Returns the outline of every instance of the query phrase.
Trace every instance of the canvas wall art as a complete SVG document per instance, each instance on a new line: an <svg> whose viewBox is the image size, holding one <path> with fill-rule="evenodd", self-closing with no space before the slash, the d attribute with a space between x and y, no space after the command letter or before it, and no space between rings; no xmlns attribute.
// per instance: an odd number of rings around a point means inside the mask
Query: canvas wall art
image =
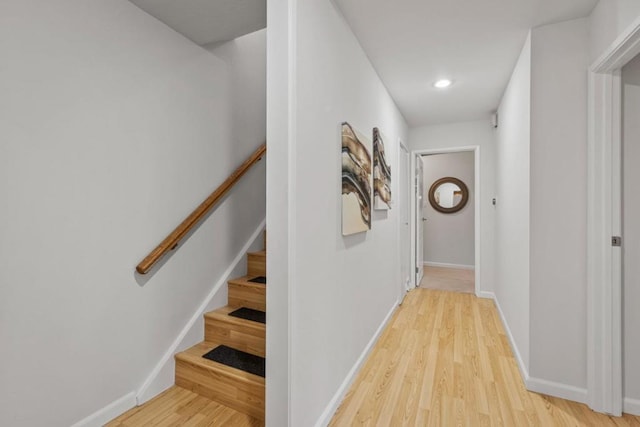
<svg viewBox="0 0 640 427"><path fill-rule="evenodd" d="M363 134L357 131L348 123L344 122L342 126L341 138L342 144L342 235L348 235L368 231L371 227L371 209L372 201L371 190L372 174L371 143Z"/></svg>
<svg viewBox="0 0 640 427"><path fill-rule="evenodd" d="M391 196L391 170L389 165L386 160L384 144L385 138L378 128L374 128L373 133L373 174L374 182L373 186L374 196L374 209L379 210L386 210L391 208L392 197Z"/></svg>

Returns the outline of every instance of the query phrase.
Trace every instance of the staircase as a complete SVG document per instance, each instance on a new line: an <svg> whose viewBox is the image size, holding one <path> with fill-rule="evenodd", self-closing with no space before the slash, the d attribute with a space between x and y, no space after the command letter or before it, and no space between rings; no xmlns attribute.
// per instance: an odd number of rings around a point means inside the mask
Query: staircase
<svg viewBox="0 0 640 427"><path fill-rule="evenodd" d="M260 420L264 420L265 404L265 379L264 375L265 359L266 275L266 232L264 233L265 250L247 254L247 275L228 281L228 305L204 315L205 325L204 341L180 353L175 356L175 384L179 386Z"/></svg>

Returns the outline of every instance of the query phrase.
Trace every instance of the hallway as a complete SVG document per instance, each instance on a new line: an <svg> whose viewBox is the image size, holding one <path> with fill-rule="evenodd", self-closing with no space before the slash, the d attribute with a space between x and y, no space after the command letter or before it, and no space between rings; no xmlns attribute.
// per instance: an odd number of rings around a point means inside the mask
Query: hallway
<svg viewBox="0 0 640 427"><path fill-rule="evenodd" d="M616 418L593 412L585 405L529 392L525 389L494 303L487 299L480 299L470 294L447 292L418 288L408 295L377 343L331 422L331 426L372 425L389 426L443 426L456 425L479 426L496 425L519 426L527 425L544 426L640 426L640 418L627 415Z"/></svg>

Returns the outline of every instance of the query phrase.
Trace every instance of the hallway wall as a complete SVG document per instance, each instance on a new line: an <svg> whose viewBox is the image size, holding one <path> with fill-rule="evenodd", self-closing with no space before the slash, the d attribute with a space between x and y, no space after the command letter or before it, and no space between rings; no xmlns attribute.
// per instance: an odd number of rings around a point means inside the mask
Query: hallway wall
<svg viewBox="0 0 640 427"><path fill-rule="evenodd" d="M492 292L495 281L494 249L495 217L495 210L492 204L492 199L495 195L495 159L496 131L490 126L490 116L480 120L465 122L425 126L409 129L409 150L436 149L479 145L480 149L480 174L481 194L475 196L480 198L480 230L481 238L480 261L480 292Z"/></svg>
<svg viewBox="0 0 640 427"><path fill-rule="evenodd" d="M427 219L424 223L423 256L425 263L449 264L459 267L474 269L475 262L475 152L461 152L435 155L422 156L424 168L424 192L423 199L425 203L423 209L423 216ZM467 204L461 211L450 214L444 214L435 210L428 201L430 187L437 180L444 177L454 177L464 181L469 191L469 198Z"/></svg>
<svg viewBox="0 0 640 427"><path fill-rule="evenodd" d="M533 377L584 390L587 384L586 339L587 328L586 305L587 188L587 107L588 19L578 19L535 28L532 32L531 89L531 122L530 261L530 295L531 337L529 374Z"/></svg>
<svg viewBox="0 0 640 427"><path fill-rule="evenodd" d="M497 181L498 193L496 258L500 261L497 271L496 297L503 312L507 328L511 332L515 349L521 360L521 367L529 389L584 402L586 394L586 128L588 41L588 19L579 19L540 27L533 29L514 72L499 109L500 125L498 130Z"/></svg>
<svg viewBox="0 0 640 427"><path fill-rule="evenodd" d="M243 133L245 140L234 140L229 65L124 0L58 0L8 0L0 2L0 167L0 285L0 425L68 427L115 401L117 407L134 404L136 392L265 216L264 162L250 172L193 236L183 242L162 267L144 277L134 274L135 265L243 161L264 139L264 117L258 134ZM247 117L248 121L260 124L260 117Z"/></svg>
<svg viewBox="0 0 640 427"><path fill-rule="evenodd" d="M516 358L523 369L528 370L529 364L530 329L530 308L529 293L530 271L529 267L530 253L530 170L531 101L531 35L528 35L498 110L499 124L497 131L496 162L496 272L495 295L506 322L505 326L510 335L516 350Z"/></svg>
<svg viewBox="0 0 640 427"><path fill-rule="evenodd" d="M278 376L278 382L290 374L289 408L281 397L267 402L267 421L273 425L285 425L287 416L291 426L324 425L332 415L362 355L391 311L397 306L401 275L398 253L398 210L395 205L389 211L373 211L371 231L344 237L341 232L341 123L347 121L369 137L376 126L386 135L385 150L392 174L393 200L398 201L398 140L407 136L406 123L369 61L341 13L330 0L305 0L291 3L292 10L272 3L270 12L281 11L282 25L294 32L288 39L296 41L287 54L285 39L269 60L280 60L285 72L293 70L293 75L281 89L288 94L289 108L282 103L270 113L268 125L270 129L286 129L292 133L270 141L276 149L269 154L269 177L284 179L285 187L277 189L289 194L288 205L269 205L268 225L270 240L272 220L277 228L277 251L288 245L288 259L269 261L269 272L286 281L275 283L280 289L268 290L269 324L274 320L280 328L267 348L267 377ZM279 362L290 355L289 371L283 373L277 368L288 369ZM280 221L288 216L286 230ZM269 75L277 82L278 75ZM270 192L274 181L269 181ZM286 335L287 324L291 335Z"/></svg>
<svg viewBox="0 0 640 427"><path fill-rule="evenodd" d="M398 209L372 212L371 231L346 237L341 235L341 197L340 124L345 120L369 137L376 126L386 135L385 152L392 171L392 190L395 201L398 194L398 138L406 138L406 123L337 7L332 2L324 0L303 0L297 4L296 113L296 141L295 210L296 214L295 247L296 251L292 329L292 426L310 426L316 423L326 409L389 311L397 303L400 273L399 259L395 255L398 236Z"/></svg>

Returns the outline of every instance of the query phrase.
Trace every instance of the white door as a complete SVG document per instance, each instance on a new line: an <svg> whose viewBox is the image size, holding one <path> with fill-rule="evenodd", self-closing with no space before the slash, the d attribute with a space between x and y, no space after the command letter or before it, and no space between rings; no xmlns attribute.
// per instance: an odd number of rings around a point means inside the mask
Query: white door
<svg viewBox="0 0 640 427"><path fill-rule="evenodd" d="M424 237L423 222L423 208L424 204L423 187L423 163L421 155L417 155L415 159L415 165L416 163L414 182L416 206L415 218L416 220L415 228L416 232L416 244L415 251L416 257L415 262L416 268L415 285L418 287L422 278L424 273L423 262L423 241Z"/></svg>
<svg viewBox="0 0 640 427"><path fill-rule="evenodd" d="M400 301L402 301L406 293L410 289L411 283L411 262L410 215L411 180L410 173L410 154L406 147L402 144L400 144L399 192L400 238L401 276Z"/></svg>

